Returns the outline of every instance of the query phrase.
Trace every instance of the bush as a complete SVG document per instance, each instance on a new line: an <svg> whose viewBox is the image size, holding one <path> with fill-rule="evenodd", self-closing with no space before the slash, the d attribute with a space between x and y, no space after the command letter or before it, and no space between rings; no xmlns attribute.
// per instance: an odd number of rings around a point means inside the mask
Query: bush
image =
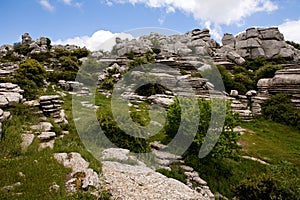
<svg viewBox="0 0 300 200"><path fill-rule="evenodd" d="M79 66L80 64L76 58L76 57L63 56L59 58L59 60L61 64L61 69L64 71L72 71L77 72L79 70Z"/></svg>
<svg viewBox="0 0 300 200"><path fill-rule="evenodd" d="M22 82L25 78L26 79L33 81L38 87L43 86L43 80L45 80L47 72L46 71L44 67L37 61L33 59L31 59L21 62L20 66L19 67L15 72L15 77L18 82Z"/></svg>
<svg viewBox="0 0 300 200"><path fill-rule="evenodd" d="M255 75L254 79L257 81L262 78L273 78L275 74L276 71L282 69L282 67L278 65L267 64L257 70L255 73Z"/></svg>
<svg viewBox="0 0 300 200"><path fill-rule="evenodd" d="M15 72L15 76L16 82L24 91L24 95L26 98L33 99L37 96L38 93L38 89L43 86L43 82L46 78L47 73L43 66L37 61L33 59L28 59L30 60L23 61Z"/></svg>
<svg viewBox="0 0 300 200"><path fill-rule="evenodd" d="M271 200L294 199L300 199L299 179L296 174L297 168L290 163L283 161L283 163L279 165L271 166L265 173L245 179L238 185L234 187L234 191L235 195L239 197L240 200L257 199ZM287 176L289 178L287 181Z"/></svg>
<svg viewBox="0 0 300 200"><path fill-rule="evenodd" d="M239 137L239 133L233 132L233 127L235 127L238 119L238 116L230 111L228 105L227 112L225 120L224 127L221 134L216 145L212 151L209 156L215 158L236 157L236 152L240 147L236 144ZM186 155L192 154L197 156L203 143L209 128L210 123L219 123L216 121L211 121L211 116L212 112L211 107L212 106L211 102L203 99L199 99L198 101L200 121L199 122L197 131L192 144L186 153ZM184 124L189 124L188 119L189 120L193 117L193 113L195 113L195 108L190 107L191 111L187 112L192 116L182 116L181 109L178 101L176 99L175 103L171 104L169 107L167 115L167 119L165 127L165 132L168 136L168 138L162 142L166 143L170 142L176 135L180 124L183 118L185 120ZM221 116L222 110L222 100L215 99L215 105L219 106L215 110L214 116ZM189 133L190 127L186 126L181 131L185 133ZM181 102L182 104L189 103L189 100L182 99ZM189 137L188 135L185 137ZM209 135L206 139L208 139ZM181 144L177 145L180 146Z"/></svg>
<svg viewBox="0 0 300 200"><path fill-rule="evenodd" d="M159 84L153 84L149 83L149 84L144 85L138 88L136 91L137 94L143 96L149 96L157 94L164 94L167 89L167 88Z"/></svg>
<svg viewBox="0 0 300 200"><path fill-rule="evenodd" d="M29 48L29 45L23 45L19 43L15 45L14 44L14 48L13 46L15 52L19 53L17 54L21 54L25 56L32 50Z"/></svg>
<svg viewBox="0 0 300 200"><path fill-rule="evenodd" d="M78 59L85 57L86 57L88 56L90 52L84 47L85 48L80 48L76 49L71 52L71 56L74 56Z"/></svg>
<svg viewBox="0 0 300 200"><path fill-rule="evenodd" d="M76 72L66 71L55 71L49 76L48 81L55 83L56 83L60 80L73 81L75 81L77 73Z"/></svg>
<svg viewBox="0 0 300 200"><path fill-rule="evenodd" d="M300 122L299 124L300 118L300 111L297 109L295 107L292 103L288 95L284 94L277 94L263 102L262 107L262 113L265 118L273 120L273 121L285 124L294 126L300 130Z"/></svg>

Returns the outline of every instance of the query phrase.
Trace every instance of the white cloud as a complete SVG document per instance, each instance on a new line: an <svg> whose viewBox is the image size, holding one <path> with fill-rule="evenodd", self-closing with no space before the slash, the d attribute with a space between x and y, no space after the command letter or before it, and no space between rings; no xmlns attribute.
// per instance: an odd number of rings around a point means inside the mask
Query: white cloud
<svg viewBox="0 0 300 200"><path fill-rule="evenodd" d="M232 24L241 25L246 17L248 17L257 12L270 12L278 9L278 6L270 0L111 0L111 2L116 3L129 3L133 5L138 4L144 4L149 7L154 8L164 8L166 13L175 12L176 10L192 16L196 20L204 24L208 23L212 26L211 28L215 30L220 30L220 25L230 25ZM220 32L212 31L217 34L213 36L219 37Z"/></svg>
<svg viewBox="0 0 300 200"><path fill-rule="evenodd" d="M52 6L48 0L39 0L39 4L44 8L49 11L53 11L54 10L54 6Z"/></svg>
<svg viewBox="0 0 300 200"><path fill-rule="evenodd" d="M61 0L62 2L68 5L71 5L72 1L73 0Z"/></svg>
<svg viewBox="0 0 300 200"><path fill-rule="evenodd" d="M299 20L293 21L287 21L279 26L279 30L284 34L285 40L288 40L293 41L299 43L300 43L300 18Z"/></svg>
<svg viewBox="0 0 300 200"><path fill-rule="evenodd" d="M53 44L60 44L64 45L69 44L73 44L81 47L85 47L92 51L101 50L110 51L115 43L115 37L119 37L123 39L127 39L125 38L132 39L132 35L124 33L111 33L110 31L100 30L95 32L92 36L84 36L71 38L64 40L59 39L59 40L53 42Z"/></svg>
<svg viewBox="0 0 300 200"><path fill-rule="evenodd" d="M270 12L278 9L278 6L270 0L110 0L116 3L120 3L143 4L153 8L164 8L168 11L175 11L176 9L185 13L193 15L194 19L204 21L209 21L213 23L222 24L227 24L227 25L241 21L244 18L253 14L257 12Z"/></svg>

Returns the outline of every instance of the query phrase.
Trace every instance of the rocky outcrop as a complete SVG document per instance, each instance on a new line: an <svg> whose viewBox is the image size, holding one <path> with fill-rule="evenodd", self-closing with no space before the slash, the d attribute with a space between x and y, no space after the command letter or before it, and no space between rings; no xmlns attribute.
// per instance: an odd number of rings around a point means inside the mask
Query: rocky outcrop
<svg viewBox="0 0 300 200"><path fill-rule="evenodd" d="M0 106L1 108L5 107L10 106L17 103L21 103L23 99L23 95L22 95L24 91L17 85L16 84L8 83L0 83Z"/></svg>
<svg viewBox="0 0 300 200"><path fill-rule="evenodd" d="M0 66L0 77L4 77L2 78L6 77L4 78L12 77L12 76L14 72L18 67L18 65L17 64L9 63L1 63Z"/></svg>
<svg viewBox="0 0 300 200"><path fill-rule="evenodd" d="M80 154L75 152L70 152L72 153L58 153L54 154L54 158L59 162L65 166L66 168L70 168L73 169L71 173L67 175L66 180L66 184L65 182L67 192L72 193L76 192L77 190L81 190L88 191L96 196L99 196L101 192L101 181L99 177L99 174L89 167L89 162L83 159L81 155Z"/></svg>
<svg viewBox="0 0 300 200"><path fill-rule="evenodd" d="M178 199L189 200L193 199L202 200L214 199L213 195L209 195L206 193L197 192L196 190L192 189L183 183L171 178L168 178L148 167L142 162L137 162L135 157L128 154L129 150L115 149L108 149L104 151L102 158L102 171L104 179L107 184L107 188L112 192L112 198L125 199L132 199L136 200L143 199Z"/></svg>
<svg viewBox="0 0 300 200"><path fill-rule="evenodd" d="M53 117L55 122L58 123L68 123L65 117L64 109L63 111L62 109L62 105L64 102L65 101L58 99L61 98L57 95L53 95L49 96L41 96L39 99L39 101L40 107L45 115L45 116L49 116Z"/></svg>
<svg viewBox="0 0 300 200"><path fill-rule="evenodd" d="M300 85L300 65L296 65L282 70L278 70L273 78L264 79L260 79L257 84L258 90L258 96L262 98L259 98L254 99L254 103L258 104L264 99L265 99L270 96L279 93L283 93L288 94L291 98L292 102L294 103L297 108L300 108L300 89L299 91Z"/></svg>
<svg viewBox="0 0 300 200"><path fill-rule="evenodd" d="M30 45L32 43L32 39L30 35L28 34L30 33L24 33L22 36L22 45Z"/></svg>
<svg viewBox="0 0 300 200"><path fill-rule="evenodd" d="M128 40L121 40L120 38L116 38L116 44L114 50L117 56L122 56L130 52L134 52L136 54L141 54L145 53L153 48L159 48L163 54L177 54L182 56L191 55L206 55L210 53L212 48L216 48L217 44L210 36L209 30L207 29L199 30L201 29L196 29L186 34L180 34L172 35L168 37L157 33L152 33L147 36L143 36L138 39Z"/></svg>
<svg viewBox="0 0 300 200"><path fill-rule="evenodd" d="M223 47L222 45L221 52L227 53L230 52L235 52L239 55L244 58L249 58L251 59L263 57L268 58L275 58L279 56L289 59L298 60L300 55L300 51L285 42L283 34L279 31L277 27L273 27L269 28L250 28L235 37L230 34L224 34L222 41Z"/></svg>

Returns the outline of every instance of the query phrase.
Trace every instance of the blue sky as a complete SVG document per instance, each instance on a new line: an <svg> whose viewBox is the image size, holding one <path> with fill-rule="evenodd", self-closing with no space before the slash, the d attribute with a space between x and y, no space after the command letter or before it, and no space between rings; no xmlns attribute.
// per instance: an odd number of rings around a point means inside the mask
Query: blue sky
<svg viewBox="0 0 300 200"><path fill-rule="evenodd" d="M0 14L1 19L0 24L0 45L5 44L11 44L20 41L20 36L27 31L35 40L41 36L46 36L56 43L74 43L95 50L100 46L94 44L103 41L112 36L133 29L147 27L157 27L170 29L184 33L195 28L203 28L208 27L211 31L212 36L219 41L225 32L236 34L250 27L260 27L279 26L286 39L300 42L300 0L294 0L201 0L5 0L1 1Z"/></svg>

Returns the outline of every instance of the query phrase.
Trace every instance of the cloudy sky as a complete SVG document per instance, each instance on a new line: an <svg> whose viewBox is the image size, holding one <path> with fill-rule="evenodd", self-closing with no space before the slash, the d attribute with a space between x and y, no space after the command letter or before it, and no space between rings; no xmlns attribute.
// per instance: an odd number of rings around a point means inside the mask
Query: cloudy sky
<svg viewBox="0 0 300 200"><path fill-rule="evenodd" d="M224 33L231 33L236 34L250 27L261 27L278 26L284 35L286 40L291 40L300 43L300 0L2 0L0 10L0 45L5 44L11 44L20 41L20 36L27 31L35 40L41 36L49 37L54 43L73 44L87 47L93 51L102 47L101 43L114 36L120 33L125 37L130 30L151 27L163 28L177 32L184 33L196 28L209 28L213 37L219 42Z"/></svg>

